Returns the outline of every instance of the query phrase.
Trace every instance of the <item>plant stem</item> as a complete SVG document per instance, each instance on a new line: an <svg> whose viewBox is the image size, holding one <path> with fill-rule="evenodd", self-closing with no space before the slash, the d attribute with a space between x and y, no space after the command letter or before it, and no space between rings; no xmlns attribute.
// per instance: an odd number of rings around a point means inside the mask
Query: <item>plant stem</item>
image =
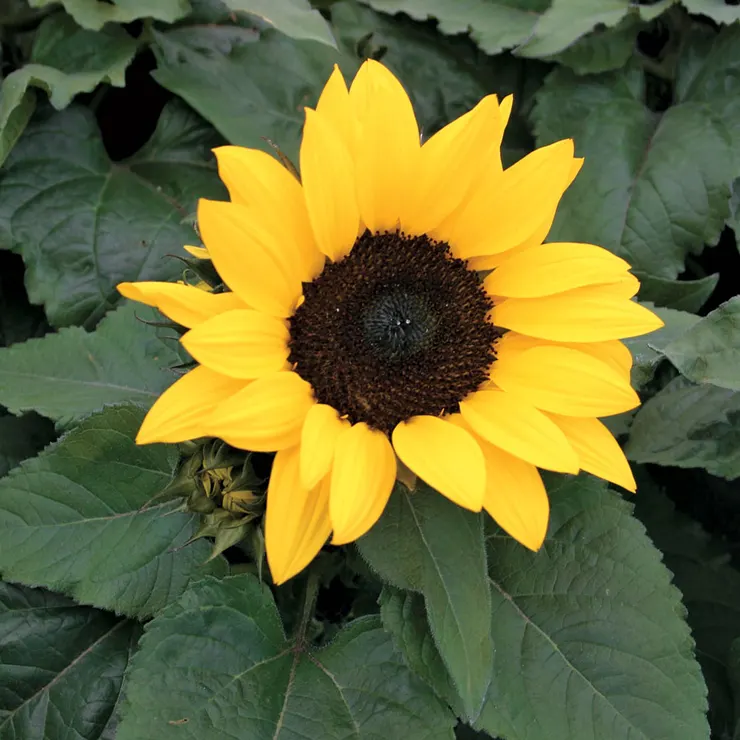
<svg viewBox="0 0 740 740"><path fill-rule="evenodd" d="M309 625L314 614L316 600L318 595L320 575L320 571L314 566L308 572L304 595L303 604L300 621L296 630L295 636L296 644L302 646L305 642Z"/></svg>

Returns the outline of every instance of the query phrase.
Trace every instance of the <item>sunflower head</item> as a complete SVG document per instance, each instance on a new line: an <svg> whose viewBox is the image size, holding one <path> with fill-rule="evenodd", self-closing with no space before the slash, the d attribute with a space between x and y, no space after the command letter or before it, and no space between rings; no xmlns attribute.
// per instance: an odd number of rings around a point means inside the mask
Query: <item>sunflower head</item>
<svg viewBox="0 0 740 740"><path fill-rule="evenodd" d="M540 548L546 532L550 506L537 468L573 473L585 470L634 491L634 479L619 446L598 418L630 410L640 402L630 385L631 354L620 340L661 327L659 318L632 300L639 286L625 261L595 244L545 243L561 197L582 166L569 139L538 149L504 170L499 149L513 100L492 95L422 143L411 103L399 81L380 62L366 61L349 87L336 67L313 110L307 109L300 155L300 181L277 160L262 151L226 145L214 151L230 202L200 201L197 220L205 247L186 247L192 257L210 261L225 289L221 293L170 283L121 283L124 296L152 305L189 330L180 339L198 365L169 388L152 407L139 432L138 443L171 442L212 436L244 450L276 452L266 498L265 534L268 563L277 584L301 571L327 542L344 544L363 536L380 517L397 479L409 481L409 471L456 504L474 511L486 510L506 531L532 550ZM238 510L251 502L236 490L227 503Z"/></svg>

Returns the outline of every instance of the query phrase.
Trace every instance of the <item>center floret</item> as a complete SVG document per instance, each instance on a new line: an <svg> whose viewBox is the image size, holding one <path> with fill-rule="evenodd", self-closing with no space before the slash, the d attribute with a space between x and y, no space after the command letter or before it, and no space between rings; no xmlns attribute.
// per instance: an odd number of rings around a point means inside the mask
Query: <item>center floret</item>
<svg viewBox="0 0 740 740"><path fill-rule="evenodd" d="M426 236L409 237L397 232L374 234L366 231L356 242L349 256L338 262L327 265L322 274L304 288L305 299L290 320L290 357L297 373L311 384L318 402L330 405L353 423L362 422L389 434L397 423L416 415L436 415L457 410L459 402L486 381L494 357L493 342L503 333L486 318L493 305L476 273L468 270L465 262L452 256L446 244L434 242Z"/></svg>
<svg viewBox="0 0 740 740"><path fill-rule="evenodd" d="M365 340L380 357L392 361L401 362L424 350L431 347L438 321L435 309L428 297L422 293L415 293L415 285L394 285L381 288L379 293L371 299L363 309L362 322Z"/></svg>

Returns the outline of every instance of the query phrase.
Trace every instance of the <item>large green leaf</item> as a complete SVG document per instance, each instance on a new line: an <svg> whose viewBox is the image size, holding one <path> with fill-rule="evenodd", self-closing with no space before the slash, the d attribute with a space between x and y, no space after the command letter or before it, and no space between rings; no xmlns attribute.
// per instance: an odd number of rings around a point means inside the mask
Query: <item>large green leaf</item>
<svg viewBox="0 0 740 740"><path fill-rule="evenodd" d="M77 604L65 597L42 590L0 583L0 740L40 740L73 737L79 740L97 740L105 737L108 729L115 720L114 715L120 696L123 677L140 631L133 621L116 619L113 615Z"/></svg>
<svg viewBox="0 0 740 740"><path fill-rule="evenodd" d="M190 9L189 3L185 0L130 0L120 0L105 2L98 0L61 0L65 9L84 28L95 30L99 30L107 23L128 23L137 19L149 17L169 23L176 21L186 15ZM55 3L59 0L29 0L30 7L44 7Z"/></svg>
<svg viewBox="0 0 740 740"><path fill-rule="evenodd" d="M541 552L533 554L504 534L495 531L490 538L489 567L494 607L491 628L496 649L494 677L478 726L491 734L523 740L706 740L710 734L706 720L706 689L693 654L693 644L680 594L640 523L631 516L631 506L592 477L562 478L560 484L548 486L553 504L549 535Z"/></svg>
<svg viewBox="0 0 740 740"><path fill-rule="evenodd" d="M20 251L27 266L26 283L31 302L44 305L50 321L55 326L84 323L91 326L121 299L114 286L124 280L168 279L181 272L181 263L165 255L182 253L181 245L192 242L194 234L186 219L194 209L196 184L200 196L217 197L223 192L210 156L207 160L203 152L214 140L213 131L180 106L165 110L153 143L147 146L142 154L125 163L114 163L108 158L91 111L73 106L62 112L43 115L31 124L12 152L0 177L0 241ZM182 201L175 199L173 191L185 195Z"/></svg>
<svg viewBox="0 0 740 740"><path fill-rule="evenodd" d="M380 596L381 616L384 628L392 634L396 646L403 654L407 664L424 682L430 686L441 699L461 713L459 697L430 632L424 600L418 593L396 589L390 586L385 586Z"/></svg>
<svg viewBox="0 0 740 740"><path fill-rule="evenodd" d="M584 168L564 196L549 240L594 242L624 257L637 269L649 275L673 280L683 271L686 255L700 252L706 243L716 243L728 215L729 184L733 173L733 150L726 119L712 106L689 96L660 115L652 112L643 105L642 73L634 70L619 74L580 78L564 68L554 71L538 94L533 116L539 145L563 138L575 138L577 154L585 157Z"/></svg>
<svg viewBox="0 0 740 740"><path fill-rule="evenodd" d="M728 737L732 723L731 671L731 648L734 640L740 638L740 574L730 563L726 548L716 539L710 537L696 522L677 512L671 502L646 475L642 469L637 474L639 494L636 498L636 514L645 525L649 535L664 555L664 561L674 575L676 585L680 588L688 613L688 619L696 645L696 652L709 689L710 722L717 737Z"/></svg>
<svg viewBox="0 0 740 740"><path fill-rule="evenodd" d="M232 143L272 151L268 138L295 161L303 122L303 106L315 104L334 64L345 59L332 47L313 41L295 41L272 29L259 34L253 29L231 24L211 24L207 26L184 27L154 34L157 68L152 74L159 83L186 101L211 123ZM345 74L353 74L352 65L342 64Z"/></svg>
<svg viewBox="0 0 740 740"><path fill-rule="evenodd" d="M578 40L588 35L594 28L599 29L594 37L594 47L604 43L603 39L599 41L604 31L620 24L625 28L636 28L638 19L653 20L676 0L665 0L637 5L631 0L552 0L552 4L540 17L534 27L532 37L526 40L517 50L517 54L529 57L548 57L568 49ZM624 40L631 40L630 52L636 38L636 34L624 34ZM610 66L604 68L614 68L621 65ZM591 68L590 72L601 70ZM567 63L567 59L558 59Z"/></svg>
<svg viewBox="0 0 740 740"><path fill-rule="evenodd" d="M312 40L333 46L337 46L330 28L317 9L312 9L308 0L224 0L225 5L233 11L240 11L255 15L291 38Z"/></svg>
<svg viewBox="0 0 740 740"><path fill-rule="evenodd" d="M709 17L718 23L726 24L730 24L740 20L740 8L732 7L735 3L730 0L680 0L689 12Z"/></svg>
<svg viewBox="0 0 740 740"><path fill-rule="evenodd" d="M644 386L653 378L656 368L665 359L662 349L676 338L680 337L699 321L699 317L687 312L665 308L658 308L648 305L664 322L664 327L647 335L624 340L633 355L633 366L631 376L633 386L638 389Z"/></svg>
<svg viewBox="0 0 740 740"><path fill-rule="evenodd" d="M642 302L649 302L659 306L690 312L697 312L711 296L719 280L719 274L715 273L696 280L674 280L642 274L638 272L637 276L641 281L639 297Z"/></svg>
<svg viewBox="0 0 740 740"><path fill-rule="evenodd" d="M583 37L559 53L546 59L563 64L572 69L579 75L600 73L624 67L634 52L638 35L644 26L636 14L628 14L622 21L612 28L598 27L592 32Z"/></svg>
<svg viewBox="0 0 740 740"><path fill-rule="evenodd" d="M663 352L685 377L697 383L708 383L735 391L740 391L740 296L726 302L697 323L688 331L663 348Z"/></svg>
<svg viewBox="0 0 740 740"><path fill-rule="evenodd" d="M178 551L197 530L197 516L175 511L179 503L155 499L170 481L177 456L175 447L159 445L137 446L134 439L144 413L132 407L113 407L93 416L34 459L27 461L0 482L0 571L6 579L60 591L84 603L140 617L154 614L179 596L193 578L224 571L224 562L218 558L205 565L211 547L201 540Z"/></svg>
<svg viewBox="0 0 740 740"><path fill-rule="evenodd" d="M734 168L733 177L740 176L740 56L736 53L740 42L740 27L736 23L717 33L702 24L693 24L686 34L678 61L674 96L677 102L691 101L705 104L730 132L733 142ZM722 5L722 0L696 0L696 4L703 4L708 8L712 3L717 8ZM722 10L733 14L736 21L740 15L740 10L725 5Z"/></svg>
<svg viewBox="0 0 740 740"><path fill-rule="evenodd" d="M680 377L672 381L641 408L636 415L625 451L629 458L637 462L674 466L684 468L701 467L715 475L729 479L740 477L740 393L711 385L695 385Z"/></svg>
<svg viewBox="0 0 740 740"><path fill-rule="evenodd" d="M381 577L400 586L411 585L423 594L430 626L439 651L460 695L465 715L473 719L478 716L490 680L493 655L490 634L490 607L485 573L486 563L481 517L463 509L420 482L413 494L402 485L397 486L381 519L358 543L361 554ZM400 550L393 547L400 540L406 544Z"/></svg>
<svg viewBox="0 0 740 740"><path fill-rule="evenodd" d="M632 5L631 0L552 0L552 5L540 17L534 27L532 36L516 51L520 55L534 57L545 57L561 52L598 25L609 28L618 24L628 13Z"/></svg>
<svg viewBox="0 0 740 740"><path fill-rule="evenodd" d="M79 327L65 328L56 333L0 350L0 403L17 415L31 409L64 425L109 405L130 402L147 407L178 377L169 368L182 361L172 342L165 341L167 331L149 326L142 322L160 317L156 311L132 303L109 313L92 334Z"/></svg>
<svg viewBox="0 0 740 740"><path fill-rule="evenodd" d="M675 1L661 0L654 4L637 7L629 0L468 0L464 3L451 3L444 0L361 0L375 9L388 13L404 13L417 20L438 20L440 30L447 34L470 33L472 39L486 52L494 54L517 46L517 54L532 57L549 57L568 48L595 28L607 29L633 17L651 21Z"/></svg>
<svg viewBox="0 0 740 740"><path fill-rule="evenodd" d="M22 76L11 73L2 83L0 90L0 167L4 163L8 155L24 131L35 109L36 101L35 93L29 89L29 80ZM4 245L0 244L0 249Z"/></svg>
<svg viewBox="0 0 740 740"><path fill-rule="evenodd" d="M523 0L516 2L509 0L468 0L464 3L452 3L447 0L361 0L377 10L389 13L404 13L417 20L433 19L437 21L442 32L448 34L470 33L471 37L481 49L490 54L497 54L503 50L518 46L532 35L540 13L549 7L550 0Z"/></svg>
<svg viewBox="0 0 740 740"><path fill-rule="evenodd" d="M80 28L71 17L63 13L59 13L45 19L38 29L31 55L31 62L14 74L27 76L35 85L43 87L49 94L50 101L55 108L61 109L67 106L77 94L91 91L99 84L105 82L118 87L125 86L125 71L137 51L137 42L119 26L108 26L97 32Z"/></svg>
<svg viewBox="0 0 740 740"><path fill-rule="evenodd" d="M47 420L35 414L28 414L18 417L3 413L0 409L0 478L6 475L8 471L25 459L33 456L45 446L54 440L55 434L53 425Z"/></svg>
<svg viewBox="0 0 740 740"><path fill-rule="evenodd" d="M117 740L165 740L185 737L212 740L228 737L238 740L325 740L401 738L408 740L452 740L454 718L429 689L406 668L389 635L374 617L357 620L343 629L328 647L313 651L302 639L287 641L269 589L252 576L242 575L220 580L206 579L192 585L178 601L149 623L128 677L126 701Z"/></svg>

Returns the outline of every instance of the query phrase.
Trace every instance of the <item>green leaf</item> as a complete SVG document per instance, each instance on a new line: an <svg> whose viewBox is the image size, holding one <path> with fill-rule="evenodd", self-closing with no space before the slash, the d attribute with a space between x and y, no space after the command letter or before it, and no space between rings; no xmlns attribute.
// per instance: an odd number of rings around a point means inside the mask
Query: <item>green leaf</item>
<svg viewBox="0 0 740 740"><path fill-rule="evenodd" d="M681 336L697 323L701 319L693 314L668 308L656 308L648 303L649 308L655 312L664 322L664 327L647 335L624 340L633 355L633 366L631 376L633 386L638 389L644 386L653 378L656 368L664 359L663 348L677 338Z"/></svg>
<svg viewBox="0 0 740 740"><path fill-rule="evenodd" d="M598 25L612 27L620 23L630 10L632 4L630 0L552 0L552 4L540 17L534 27L532 37L517 49L517 54L527 57L546 57L563 51L581 37L587 34Z"/></svg>
<svg viewBox="0 0 740 740"><path fill-rule="evenodd" d="M169 368L181 362L181 357L171 343L164 341L166 330L149 326L142 322L162 317L155 310L131 303L107 315L92 334L79 327L70 327L53 334L0 350L0 403L17 415L31 409L64 425L100 409L104 406L128 402L147 407L178 377Z"/></svg>
<svg viewBox="0 0 740 740"><path fill-rule="evenodd" d="M0 88L0 167L4 163L7 157L24 131L35 109L36 101L35 93L28 89L29 80L22 76L11 74L4 79ZM0 244L0 249L5 245Z"/></svg>
<svg viewBox="0 0 740 740"><path fill-rule="evenodd" d="M259 17L267 23L288 36L297 39L306 39L320 42L336 48L336 43L329 26L317 10L312 9L308 0L224 0L224 4L233 11L242 11Z"/></svg>
<svg viewBox="0 0 740 740"><path fill-rule="evenodd" d="M34 456L41 449L55 439L55 433L53 425L47 420L35 414L28 414L18 417L0 412L0 479L24 459Z"/></svg>
<svg viewBox="0 0 740 740"><path fill-rule="evenodd" d="M396 486L390 502L377 524L358 543L359 550L372 568L392 584L407 585L411 579L419 578L413 585L423 594L431 630L440 653L461 698L465 715L474 720L478 715L490 681L493 656L489 625L490 615L485 573L486 563L481 517L463 509L420 482L413 495L402 485ZM400 539L406 543L402 550L395 550L394 545Z"/></svg>
<svg viewBox="0 0 740 740"><path fill-rule="evenodd" d="M492 735L528 740L602 740L705 740L710 736L706 720L706 689L693 654L693 644L679 592L640 523L631 516L631 506L592 477L562 477L559 485L549 486L552 508L549 537L541 551L533 554L507 536L495 532L489 539L489 564L493 601L492 633L496 649L494 674L486 705L477 726Z"/></svg>
<svg viewBox="0 0 740 740"><path fill-rule="evenodd" d="M50 101L56 109L66 108L77 94L94 90L100 83L107 82L116 87L123 87L125 83L125 71L135 55L137 48L137 42L119 26L109 26L97 32L80 28L71 17L62 12L45 18L39 27L31 54L31 62L12 74L20 80L19 84L32 85L43 88L49 95Z"/></svg>
<svg viewBox="0 0 740 740"><path fill-rule="evenodd" d="M112 163L106 153L91 111L73 106L63 112L42 116L31 124L12 152L0 180L0 233L3 241L20 251L27 267L26 284L31 302L44 305L50 322L55 326L83 323L91 327L121 299L114 287L120 281L169 279L182 272L181 264L166 254L183 254L182 245L193 241L194 234L186 219L194 209L194 184L205 198L223 193L211 157L204 159L203 150L213 139L213 131L202 123L197 135L192 113L185 114L181 107L164 111L154 143L145 147L141 160L137 157L126 163ZM178 128L189 135L187 146L180 138L166 134ZM178 191L187 198L177 201L170 193ZM172 180L169 189L162 187L162 180ZM188 148L191 153L190 161L181 155ZM159 160L149 157L155 149Z"/></svg>
<svg viewBox="0 0 740 740"><path fill-rule="evenodd" d="M407 668L376 618L359 619L343 629L328 647L313 651L300 636L296 642L286 640L270 590L251 575L238 575L219 581L208 578L192 585L178 601L149 623L128 677L126 701L117 740L166 740L186 736L212 740L228 737L256 740L280 740L299 737L305 740L373 739L402 737L408 740L452 740L454 717Z"/></svg>
<svg viewBox="0 0 740 740"><path fill-rule="evenodd" d="M736 297L726 302L695 324L690 330L664 347L663 353L685 377L697 383L708 383L735 391L740 391L740 297Z"/></svg>
<svg viewBox="0 0 740 740"><path fill-rule="evenodd" d="M550 59L571 68L579 75L600 73L624 67L634 52L637 37L643 26L635 15L630 14L613 28L596 29Z"/></svg>
<svg viewBox="0 0 740 740"><path fill-rule="evenodd" d="M638 71L584 78L562 68L552 73L538 94L533 117L539 145L573 136L578 154L586 158L582 171L563 198L549 241L584 241L602 245L628 260L635 269L652 276L673 280L683 271L685 257L717 241L728 215L729 184L733 173L733 150L726 122L711 105L689 99L659 115L648 110L642 102L643 75Z"/></svg>
<svg viewBox="0 0 740 740"><path fill-rule="evenodd" d="M413 510L407 503L407 496L399 483L387 504L382 516L366 535L357 541L356 545L362 557L383 581L401 589L422 592L425 566L425 560L418 542L418 537L409 538L408 533L414 531L416 524Z"/></svg>
<svg viewBox="0 0 740 740"><path fill-rule="evenodd" d="M189 107L180 101L174 100L166 105L161 114L154 133L146 144L124 163L133 173L152 185L175 203L184 207L188 212L188 219L194 211L199 198L227 200L229 194L216 175L215 163L211 150L225 143L221 136L204 122L202 118Z"/></svg>
<svg viewBox="0 0 740 740"><path fill-rule="evenodd" d="M646 475L641 469L637 472L638 488L635 513L645 525L651 538L664 555L664 562L674 575L675 582L682 592L684 602L688 610L688 619L696 645L696 652L709 689L710 722L717 737L728 737L732 724L732 699L730 686L732 661L731 648L733 641L740 637L740 573L729 564L729 555L722 544L708 535L696 522L677 512L672 503Z"/></svg>
<svg viewBox="0 0 740 740"><path fill-rule="evenodd" d="M361 0L376 10L388 13L404 13L416 20L423 21L431 19L438 21L439 30L446 34L470 33L471 38L484 51L492 55L521 44L532 35L539 13L547 9L551 0L520 0L513 2L506 0L469 0L463 4L450 2L446 0Z"/></svg>
<svg viewBox="0 0 740 740"><path fill-rule="evenodd" d="M725 24L733 23L740 20L740 8L733 7L725 0L681 0L682 3L690 13L706 16L718 23Z"/></svg>
<svg viewBox="0 0 740 740"><path fill-rule="evenodd" d="M394 644L403 654L407 664L443 701L455 708L456 713L462 713L458 694L431 635L423 598L420 594L396 589L386 585L383 589L379 602L381 607L381 616L384 628L393 636Z"/></svg>
<svg viewBox="0 0 740 740"><path fill-rule="evenodd" d="M123 677L140 631L135 622L118 619L110 614L79 605L61 595L0 582L0 729L1 740L74 737L80 740L97 740L104 737L107 727L111 724L120 696Z"/></svg>
<svg viewBox="0 0 740 740"><path fill-rule="evenodd" d="M729 479L740 477L740 393L710 385L694 385L679 376L645 403L636 415L625 450L629 458L636 462L675 466L682 468L700 467L715 475Z"/></svg>
<svg viewBox="0 0 740 740"><path fill-rule="evenodd" d="M674 96L678 103L689 102L702 103L709 107L714 117L721 121L732 137L734 162L732 177L740 176L740 58L736 52L740 42L740 26L734 24L717 33L703 25L693 23L685 37L678 62ZM725 6L717 9L733 14L736 20L740 16L740 9ZM720 7L722 0L717 0L716 5ZM709 8L709 2L704 0L704 4Z"/></svg>
<svg viewBox="0 0 740 740"><path fill-rule="evenodd" d="M177 28L164 33L154 32L157 69L151 73L161 85L185 100L233 144L274 151L265 138L271 139L292 161L297 161L298 145L303 124L303 107L313 106L335 63L342 61L344 74L353 74L357 65L327 45L312 41L295 41L272 29L259 34L255 30L234 25L212 24L206 27L198 26Z"/></svg>
<svg viewBox="0 0 740 740"><path fill-rule="evenodd" d="M636 275L641 281L639 296L641 302L649 302L656 305L689 312L697 312L709 298L713 292L719 280L719 274L717 273L695 280L674 280L643 274L637 271Z"/></svg>
<svg viewBox="0 0 740 740"><path fill-rule="evenodd" d="M152 18L169 23L176 21L185 16L191 10L187 0L158 0L154 3L149 0L121 0L106 2L99 0L61 0L62 4L68 13L84 28L95 30L99 30L107 23L117 23L124 24L142 18ZM38 8L54 4L59 0L29 0L30 7Z"/></svg>
<svg viewBox="0 0 740 740"><path fill-rule="evenodd" d="M584 44L579 62L569 63L568 57L559 57L557 60L570 66L581 74L598 72L623 66L633 50L641 20L653 20L676 0L665 0L637 6L632 0L552 0L552 4L540 17L534 27L533 34L516 51L517 55L528 57L546 57L569 51L579 44ZM615 56L622 58L621 63L603 61ZM619 33L609 32L619 27ZM588 56L582 53L588 48Z"/></svg>
<svg viewBox="0 0 740 740"><path fill-rule="evenodd" d="M6 579L60 591L82 602L132 616L145 617L155 613L179 596L191 580L209 573L223 573L225 564L220 558L204 566L210 547L202 540L177 551L194 533L198 525L196 516L177 511L177 503L155 501L155 497L170 481L177 458L175 447L159 445L137 446L133 440L143 418L143 411L130 407L114 407L92 416L35 459L25 462L0 482L0 535L4 544L0 552L0 571Z"/></svg>

